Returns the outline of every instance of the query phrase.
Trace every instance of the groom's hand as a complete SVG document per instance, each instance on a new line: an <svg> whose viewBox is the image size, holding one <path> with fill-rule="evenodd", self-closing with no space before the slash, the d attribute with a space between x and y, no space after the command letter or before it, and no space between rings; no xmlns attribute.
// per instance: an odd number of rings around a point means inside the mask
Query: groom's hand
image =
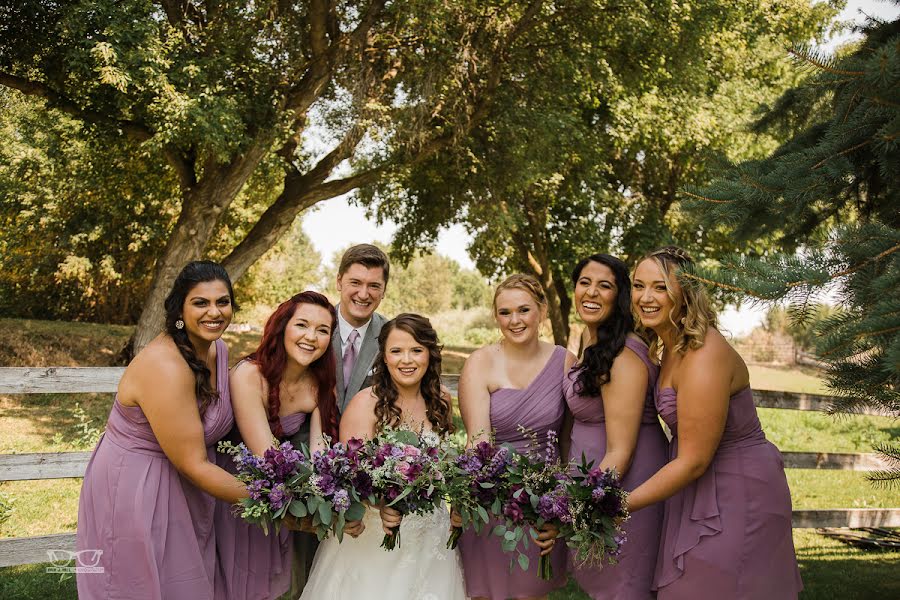
<svg viewBox="0 0 900 600"><path fill-rule="evenodd" d="M380 514L384 532L389 535L393 535L392 529L399 526L402 520L402 514L390 507L386 506L380 506Z"/></svg>
<svg viewBox="0 0 900 600"><path fill-rule="evenodd" d="M361 519L356 521L350 521L346 523L344 529L344 533L349 535L354 538L358 537L364 530L365 526Z"/></svg>
<svg viewBox="0 0 900 600"><path fill-rule="evenodd" d="M544 556L550 553L555 545L556 539L559 534L559 530L554 524L546 523L538 530L538 535L535 541L536 545L541 549L540 555Z"/></svg>

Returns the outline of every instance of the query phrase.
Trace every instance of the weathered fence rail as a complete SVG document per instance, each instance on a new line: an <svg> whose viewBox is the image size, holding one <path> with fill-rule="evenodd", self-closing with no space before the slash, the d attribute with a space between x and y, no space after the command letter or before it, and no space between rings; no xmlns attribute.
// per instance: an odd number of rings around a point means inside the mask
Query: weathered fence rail
<svg viewBox="0 0 900 600"><path fill-rule="evenodd" d="M21 368L0 368L0 394L67 393L114 393L125 368L66 367ZM0 481L39 480L83 477L91 452L62 452L0 455ZM900 508L872 509L852 509L839 508L820 510L793 510L793 528L840 527L900 527ZM53 550L73 551L75 546L75 535L70 533L28 537L0 539L0 567L48 562ZM786 468L807 469L833 469L863 471L879 470L886 467L879 455L869 453L782 452ZM754 390L754 402L758 407L813 411L825 411L832 403L831 396L763 390ZM455 395L458 387L459 375L444 375L444 383ZM884 413L876 410L864 410L853 414L879 415Z"/></svg>

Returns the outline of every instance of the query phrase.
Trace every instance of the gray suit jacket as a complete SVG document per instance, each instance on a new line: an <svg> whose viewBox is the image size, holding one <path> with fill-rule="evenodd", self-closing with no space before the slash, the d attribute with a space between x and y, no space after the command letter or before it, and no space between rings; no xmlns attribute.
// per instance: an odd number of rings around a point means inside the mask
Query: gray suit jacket
<svg viewBox="0 0 900 600"><path fill-rule="evenodd" d="M371 370L378 352L378 337L383 326L387 321L386 317L374 312L372 318L362 342L357 360L348 382L343 381L341 337L338 327L333 333L332 340L332 350L336 359L337 405L341 414L352 397L361 390L371 385Z"/></svg>

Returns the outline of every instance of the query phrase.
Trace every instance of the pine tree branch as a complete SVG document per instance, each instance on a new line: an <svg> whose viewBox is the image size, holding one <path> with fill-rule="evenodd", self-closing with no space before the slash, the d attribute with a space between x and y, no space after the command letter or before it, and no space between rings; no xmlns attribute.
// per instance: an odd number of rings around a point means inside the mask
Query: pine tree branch
<svg viewBox="0 0 900 600"><path fill-rule="evenodd" d="M816 57L810 54L799 50L795 48L791 48L787 51L799 59L812 65L821 70L832 74L852 76L853 77L859 77L865 75L864 71L853 71L835 68L820 60L817 60Z"/></svg>
<svg viewBox="0 0 900 600"><path fill-rule="evenodd" d="M698 200L711 203L720 204L727 204L734 203L734 200L718 200L710 198L690 192L685 190L681 190L681 193Z"/></svg>
<svg viewBox="0 0 900 600"><path fill-rule="evenodd" d="M852 147L848 148L830 156L829 156L812 166L812 170L817 170L827 162L833 159L838 157L849 153L859 149L871 143L871 139L863 142Z"/></svg>
<svg viewBox="0 0 900 600"><path fill-rule="evenodd" d="M900 250L900 244L896 244L895 246L884 251L873 257L871 257L853 267L835 274L832 278L842 277L843 276L848 275L862 268L871 262L876 262L899 250Z"/></svg>
<svg viewBox="0 0 900 600"><path fill-rule="evenodd" d="M701 277L695 274L686 272L682 272L678 274L680 277L723 289L730 291L738 292L763 300L770 300L772 299L762 296L753 290L732 285L706 278Z"/></svg>

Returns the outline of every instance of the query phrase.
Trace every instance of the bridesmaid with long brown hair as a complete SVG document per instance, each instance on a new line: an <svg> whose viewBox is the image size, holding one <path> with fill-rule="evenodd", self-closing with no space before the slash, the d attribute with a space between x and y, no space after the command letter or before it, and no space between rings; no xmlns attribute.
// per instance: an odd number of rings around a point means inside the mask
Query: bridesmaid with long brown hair
<svg viewBox="0 0 900 600"><path fill-rule="evenodd" d="M632 490L656 473L667 461L668 443L657 417L654 399L659 367L651 361L647 344L634 334L634 320L631 308L631 286L626 265L620 259L604 254L595 254L581 260L572 271L575 309L586 326L586 342L581 361L571 365L565 384L566 399L573 418L569 459L577 463L585 458L601 469L613 468L619 473L624 489ZM651 600L655 596L651 590L663 516L663 503L658 503L632 516L624 525L626 540L616 564L599 566L581 565L570 550L569 568L580 587L594 599L627 600Z"/></svg>
<svg viewBox="0 0 900 600"><path fill-rule="evenodd" d="M93 550L100 572L77 573L78 598L128 598L138 600L212 600L215 596L216 553L213 520L216 497L231 504L248 495L245 486L215 463L215 446L231 429L234 419L229 394L227 345L220 339L231 321L236 305L230 280L222 265L208 261L193 261L181 269L165 302L165 330L136 355L122 376L105 430L88 464L80 494L76 546L80 557Z"/></svg>

